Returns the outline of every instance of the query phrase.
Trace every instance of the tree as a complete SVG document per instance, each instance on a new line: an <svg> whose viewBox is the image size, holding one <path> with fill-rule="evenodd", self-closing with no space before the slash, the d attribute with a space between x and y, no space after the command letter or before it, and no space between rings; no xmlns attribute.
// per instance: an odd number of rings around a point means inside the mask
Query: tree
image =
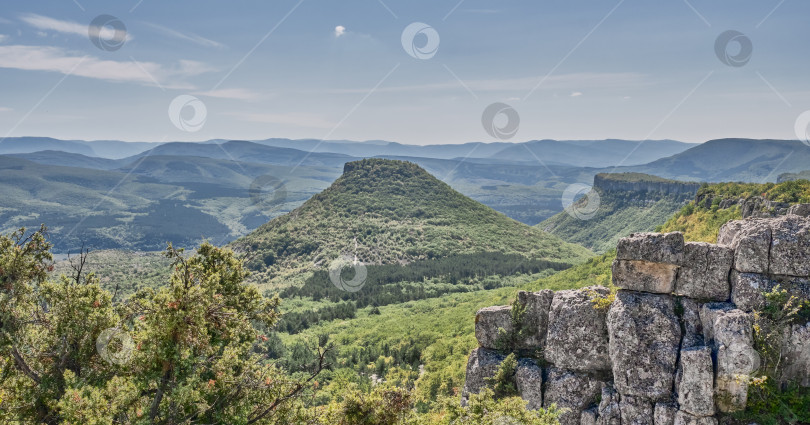
<svg viewBox="0 0 810 425"><path fill-rule="evenodd" d="M206 423L248 424L293 423L306 412L296 400L315 384L314 379L326 366L325 357L329 348L317 347L308 375L296 381L254 349L257 342L267 339L256 328L270 329L278 318L278 298L263 298L256 288L243 282L247 273L231 251L204 242L190 259L169 244L166 254L175 269L167 285L157 289L143 289L124 302L114 303L110 293L101 288L97 279L83 270L86 255L80 255L72 276L51 283L47 275L52 259L44 228L28 234L23 228L7 236L0 236L0 370L0 421L57 424L183 424Z"/></svg>

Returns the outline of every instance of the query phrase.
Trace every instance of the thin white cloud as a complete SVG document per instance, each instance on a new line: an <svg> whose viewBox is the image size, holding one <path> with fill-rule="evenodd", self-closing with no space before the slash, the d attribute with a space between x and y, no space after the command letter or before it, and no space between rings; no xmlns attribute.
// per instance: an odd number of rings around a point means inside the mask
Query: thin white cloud
<svg viewBox="0 0 810 425"><path fill-rule="evenodd" d="M123 62L101 59L91 56L78 56L67 52L57 47L43 46L9 45L11 46L0 46L0 68L8 68L24 70L56 72L109 81L122 82L131 82L149 85L156 85L158 81L164 87L190 89L194 87L181 82L168 82L179 78L196 75L202 72L208 72L210 68L198 62L190 61L180 61L177 66L169 68L154 62L136 62L131 61Z"/></svg>
<svg viewBox="0 0 810 425"><path fill-rule="evenodd" d="M247 101L259 99L259 94L254 91L238 88L231 89L221 89L197 92L193 94L216 98L240 100L245 100Z"/></svg>
<svg viewBox="0 0 810 425"><path fill-rule="evenodd" d="M338 25L337 27L336 25L334 32L334 36L337 38L342 36L346 33L346 29L344 26L340 25Z"/></svg>
<svg viewBox="0 0 810 425"><path fill-rule="evenodd" d="M13 109L8 107L0 107L0 113L6 112L10 112L14 110Z"/></svg>
<svg viewBox="0 0 810 425"><path fill-rule="evenodd" d="M637 73L574 73L552 76L543 80L540 90L572 90L586 88L623 88L647 86L651 84L646 75ZM467 87L475 92L484 91L517 91L522 92L530 90L536 86L540 80L537 76L520 78L493 80L463 80ZM429 84L385 87L379 87L376 92L401 92L424 91L453 90L464 90L457 80L447 80L446 82ZM328 93L339 94L349 94L366 93L369 88L361 88L357 89L343 89L329 90Z"/></svg>
<svg viewBox="0 0 810 425"><path fill-rule="evenodd" d="M570 97L577 97L582 96L583 93L578 91L577 91L570 93Z"/></svg>
<svg viewBox="0 0 810 425"><path fill-rule="evenodd" d="M38 29L45 31L54 31L67 34L78 35L84 37L88 37L89 31L89 25L82 24L72 21L56 19L41 15L35 14L24 14L19 17L22 21ZM130 41L133 37L128 32L124 41ZM104 29L100 29L101 33L104 34ZM39 33L46 34L44 32Z"/></svg>
<svg viewBox="0 0 810 425"><path fill-rule="evenodd" d="M193 33L184 33L171 28L152 23L144 22L144 24L156 30L164 35L191 42L199 45L205 47L222 48L226 46L218 42Z"/></svg>
<svg viewBox="0 0 810 425"><path fill-rule="evenodd" d="M233 113L232 115L243 121L272 124L276 124L307 128L328 129L332 129L336 126L335 122L331 121L320 115L304 113L247 113L243 114L237 113Z"/></svg>
<svg viewBox="0 0 810 425"><path fill-rule="evenodd" d="M8 36L3 34L0 34L0 43L2 43L8 39Z"/></svg>

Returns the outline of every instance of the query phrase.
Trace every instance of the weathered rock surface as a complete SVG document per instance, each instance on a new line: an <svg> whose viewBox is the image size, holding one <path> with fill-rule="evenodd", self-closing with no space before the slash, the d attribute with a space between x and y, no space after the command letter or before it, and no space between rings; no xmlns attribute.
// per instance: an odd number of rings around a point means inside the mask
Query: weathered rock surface
<svg viewBox="0 0 810 425"><path fill-rule="evenodd" d="M620 405L622 421L622 425L648 425L653 423L654 419L654 407L652 402L642 398L624 395L621 399Z"/></svg>
<svg viewBox="0 0 810 425"><path fill-rule="evenodd" d="M643 292L667 294L672 293L675 289L678 270L678 266L669 264L634 260L624 260L616 259L612 265L612 278L613 284L619 288Z"/></svg>
<svg viewBox="0 0 810 425"><path fill-rule="evenodd" d="M770 266L769 273L777 275L800 276L805 277L810 276L810 219L794 215L790 215L771 221L772 235L770 254Z"/></svg>
<svg viewBox="0 0 810 425"><path fill-rule="evenodd" d="M597 425L597 420L598 416L596 408L591 408L582 412L580 419L580 425Z"/></svg>
<svg viewBox="0 0 810 425"><path fill-rule="evenodd" d="M714 393L714 374L711 353L711 349L706 347L683 349L680 356L681 374L678 389L678 401L681 410L696 416L710 416L715 414Z"/></svg>
<svg viewBox="0 0 810 425"><path fill-rule="evenodd" d="M793 205L788 208L788 215L796 215L804 217L810 217L810 204L804 203L806 204L797 204Z"/></svg>
<svg viewBox="0 0 810 425"><path fill-rule="evenodd" d="M620 395L618 393L611 385L604 385L601 392L601 399L598 408L598 414L597 425L621 425Z"/></svg>
<svg viewBox="0 0 810 425"><path fill-rule="evenodd" d="M554 291L548 290L544 290L535 292L518 291L518 302L525 306L525 312L523 320L523 330L525 337L522 341L519 341L517 348L526 349L544 349L546 341L549 313L554 295Z"/></svg>
<svg viewBox="0 0 810 425"><path fill-rule="evenodd" d="M609 311L607 320L610 339L609 348L615 385L616 389L622 394L622 400L626 396L640 397L653 401L667 400L671 397L675 372L681 337L681 329L674 311L674 303L672 297L663 295L645 294L621 290L618 294Z"/></svg>
<svg viewBox="0 0 810 425"><path fill-rule="evenodd" d="M497 344L499 336L499 328L503 329L507 332L512 332L513 328L511 316L511 306L495 306L480 309L476 314L475 321L475 332L479 345L482 347L493 349L498 348Z"/></svg>
<svg viewBox="0 0 810 425"><path fill-rule="evenodd" d="M664 233L640 233L632 234L628 237L620 239L617 246L617 259L624 260L641 260L649 262L664 263L680 265L683 261L684 238L680 232Z"/></svg>
<svg viewBox="0 0 810 425"><path fill-rule="evenodd" d="M668 402L660 402L656 404L654 410L654 425L673 425L678 408L674 403Z"/></svg>
<svg viewBox="0 0 810 425"><path fill-rule="evenodd" d="M728 245L735 251L733 268L737 271L751 273L768 273L769 254L772 235L770 225L770 220L764 219L732 220L721 227L718 237L718 243L722 245Z"/></svg>
<svg viewBox="0 0 810 425"><path fill-rule="evenodd" d="M465 383L462 396L465 397L469 394L473 393L477 393L487 386L486 379L494 376L505 357L493 350L479 347L473 350L470 354L466 370L466 374Z"/></svg>
<svg viewBox="0 0 810 425"><path fill-rule="evenodd" d="M520 359L517 366L515 375L516 385L518 392L527 403L527 408L534 410L542 407L542 386L543 382L542 375L542 369L538 366L534 360L528 359Z"/></svg>
<svg viewBox="0 0 810 425"><path fill-rule="evenodd" d="M752 334L753 320L752 316L740 310L735 309L718 314L713 324L714 344L717 362L715 385L715 400L718 409L723 412L736 412L744 409L747 402L747 393L750 375L759 368L760 358L753 346L753 338Z"/></svg>
<svg viewBox="0 0 810 425"><path fill-rule="evenodd" d="M717 425L718 423L717 419L713 417L700 417L691 415L683 411L676 412L674 423L676 425Z"/></svg>
<svg viewBox="0 0 810 425"><path fill-rule="evenodd" d="M595 308L592 300L596 297L605 297L610 294L610 290L600 286L594 286L576 290L558 291L554 296L549 317L547 342L545 356L547 360L559 368L583 371L609 371L611 368L608 350L608 335L605 310Z"/></svg>
<svg viewBox="0 0 810 425"><path fill-rule="evenodd" d="M696 299L712 301L727 301L730 295L729 276L734 256L734 251L728 247L704 243L689 242L684 245L684 261L679 270L674 293Z"/></svg>
<svg viewBox="0 0 810 425"><path fill-rule="evenodd" d="M786 382L790 381L806 387L810 387L810 322L804 325L796 325L792 326L786 339L786 343L784 351L784 362L783 381Z"/></svg>
<svg viewBox="0 0 810 425"><path fill-rule="evenodd" d="M708 345L714 341L714 323L718 316L723 313L735 309L734 305L730 303L708 303L701 306L700 315L704 338L706 345Z"/></svg>
<svg viewBox="0 0 810 425"><path fill-rule="evenodd" d="M552 367L549 370L545 388L544 407L555 404L560 408L570 409L563 413L559 418L561 425L578 425L583 411L596 402L601 392L602 383L589 375Z"/></svg>
<svg viewBox="0 0 810 425"><path fill-rule="evenodd" d="M766 300L765 294L769 292L778 286L782 289L787 290L789 294L804 299L810 298L810 278L788 276L770 275L770 276L754 273L743 273L732 270L730 277L732 291L731 296L732 302L740 309L747 312L764 308Z"/></svg>
<svg viewBox="0 0 810 425"><path fill-rule="evenodd" d="M700 305L695 300L688 298L680 298L675 301L680 304L682 312L680 319L682 324L683 336L681 348L687 348L701 346L705 345L704 340L702 323L700 319Z"/></svg>

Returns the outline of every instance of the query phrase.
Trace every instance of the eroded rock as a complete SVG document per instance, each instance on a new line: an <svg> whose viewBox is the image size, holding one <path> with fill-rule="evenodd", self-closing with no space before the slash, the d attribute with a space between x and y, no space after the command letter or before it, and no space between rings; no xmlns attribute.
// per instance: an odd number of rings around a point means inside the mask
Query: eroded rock
<svg viewBox="0 0 810 425"><path fill-rule="evenodd" d="M581 418L581 412L595 403L601 392L602 382L586 374L552 367L548 371L548 375L545 387L544 407L548 407L552 404L556 404L560 408L569 409L559 417L560 425L578 425Z"/></svg>
<svg viewBox="0 0 810 425"><path fill-rule="evenodd" d="M711 349L707 347L698 347L682 350L680 355L681 371L678 389L678 401L681 410L696 416L710 416L715 414L714 393L714 374L711 353Z"/></svg>
<svg viewBox="0 0 810 425"><path fill-rule="evenodd" d="M681 329L674 311L674 303L671 296L646 294L621 290L618 293L608 313L609 347L615 386L622 395L622 399L627 396L638 397L653 401L667 400L671 397L681 337Z"/></svg>
<svg viewBox="0 0 810 425"><path fill-rule="evenodd" d="M626 260L616 259L612 265L612 278L613 284L619 288L643 292L653 293L668 294L675 290L676 280L678 272L678 266L670 264L635 260Z"/></svg>
<svg viewBox="0 0 810 425"><path fill-rule="evenodd" d="M719 315L723 313L735 309L734 305L730 303L707 303L701 306L700 315L704 338L706 345L708 345L714 341L714 322Z"/></svg>
<svg viewBox="0 0 810 425"><path fill-rule="evenodd" d="M542 386L543 382L541 369L534 360L528 359L520 359L517 366L515 377L517 390L523 400L527 401L527 408L534 410L542 407Z"/></svg>
<svg viewBox="0 0 810 425"><path fill-rule="evenodd" d="M554 295L554 291L548 290L544 290L535 292L518 291L518 302L525 306L525 312L523 320L523 330L525 337L522 341L519 341L517 348L526 349L544 349L546 341L548 326L549 313Z"/></svg>
<svg viewBox="0 0 810 425"><path fill-rule="evenodd" d="M810 387L810 322L804 325L793 325L789 331L784 350L784 359L783 382L794 382L806 387Z"/></svg>
<svg viewBox="0 0 810 425"><path fill-rule="evenodd" d="M715 401L718 409L723 412L736 412L744 409L747 402L747 391L751 374L759 368L760 361L759 356L753 346L753 317L743 311L737 309L719 313L713 324L714 340L714 347L717 361L715 387Z"/></svg>
<svg viewBox="0 0 810 425"><path fill-rule="evenodd" d="M674 403L668 402L660 402L656 404L654 410L654 425L673 425L678 408Z"/></svg>
<svg viewBox="0 0 810 425"><path fill-rule="evenodd" d="M499 329L503 329L506 332L513 332L513 326L511 316L511 306L495 306L480 309L476 314L475 319L475 332L479 345L486 348L494 349L498 348Z"/></svg>
<svg viewBox="0 0 810 425"><path fill-rule="evenodd" d="M772 235L770 225L771 220L765 219L733 220L723 225L719 231L718 244L730 246L735 251L733 268L738 271L749 273L767 273L769 265L769 254Z"/></svg>
<svg viewBox="0 0 810 425"><path fill-rule="evenodd" d="M680 232L674 232L670 233L638 233L632 234L628 237L620 239L617 245L617 259L624 260L641 260L649 262L666 263L676 265L682 264L683 260L684 238Z"/></svg>
<svg viewBox="0 0 810 425"><path fill-rule="evenodd" d="M681 314L680 319L682 324L683 336L681 348L687 348L700 346L704 346L703 326L700 317L700 304L694 300L689 298L678 298L675 302L680 305Z"/></svg>
<svg viewBox="0 0 810 425"><path fill-rule="evenodd" d="M678 411L675 416L674 425L718 425L718 420L713 417L700 417L692 415L683 411Z"/></svg>
<svg viewBox="0 0 810 425"><path fill-rule="evenodd" d="M744 311L749 312L756 310L760 310L765 307L766 301L765 294L771 291L777 286L785 290L791 295L804 299L810 298L810 278L801 277L770 275L771 276L754 273L743 273L732 270L730 277L732 291L731 296L732 302L740 309Z"/></svg>
<svg viewBox="0 0 810 425"><path fill-rule="evenodd" d="M478 393L487 386L486 379L491 378L496 374L499 367L505 358L504 356L490 349L480 347L473 350L470 354L466 370L465 383L462 396L465 399L469 394Z"/></svg>
<svg viewBox="0 0 810 425"><path fill-rule="evenodd" d="M790 215L771 221L772 240L770 250L770 265L769 274L782 275L804 277L810 276L810 218L793 215Z"/></svg>
<svg viewBox="0 0 810 425"><path fill-rule="evenodd" d="M601 391L601 399L598 408L598 412L597 425L621 425L621 419L620 396L618 392L610 385L604 385Z"/></svg>
<svg viewBox="0 0 810 425"><path fill-rule="evenodd" d="M611 369L610 358L608 351L608 334L606 320L606 309L597 309L592 301L597 297L607 297L610 293L610 289L599 286L594 286L577 290L570 290L558 291L554 296L549 317L547 342L545 356L547 360L559 368L582 371L607 371Z"/></svg>
<svg viewBox="0 0 810 425"><path fill-rule="evenodd" d="M654 419L653 415L654 413L653 402L643 398L624 395L621 399L620 405L622 421L622 425L630 424L631 425L648 425L653 423Z"/></svg>
<svg viewBox="0 0 810 425"><path fill-rule="evenodd" d="M727 301L730 295L729 276L734 256L734 251L726 246L703 243L689 242L684 245L684 261L679 269L675 289L676 294L700 300L715 301Z"/></svg>
<svg viewBox="0 0 810 425"><path fill-rule="evenodd" d="M789 207L788 211L788 215L795 215L805 217L810 217L810 204L806 203L804 204L796 204Z"/></svg>

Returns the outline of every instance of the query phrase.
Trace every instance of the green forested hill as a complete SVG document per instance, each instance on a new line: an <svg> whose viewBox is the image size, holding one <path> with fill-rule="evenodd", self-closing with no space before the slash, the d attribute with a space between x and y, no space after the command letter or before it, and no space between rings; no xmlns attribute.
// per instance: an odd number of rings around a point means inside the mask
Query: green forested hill
<svg viewBox="0 0 810 425"><path fill-rule="evenodd" d="M515 221L457 192L416 165L408 162L380 159L368 159L346 164L343 175L324 191L316 195L291 213L273 220L233 243L233 248L245 255L256 280L275 286L294 275L300 278L306 272L327 267L330 262L342 254L357 255L358 260L368 264L405 264L418 260L430 260L456 255L491 252L578 264L591 254L588 250L576 245L566 243L540 230Z"/></svg>
<svg viewBox="0 0 810 425"><path fill-rule="evenodd" d="M599 197L590 196L581 198L566 210L540 223L536 227L558 236L565 241L580 244L597 252L602 253L614 248L619 239L634 232L651 231L664 222L693 198L693 190L698 186L640 173L619 173L617 174L598 174L593 187ZM579 215L577 211L586 212Z"/></svg>

